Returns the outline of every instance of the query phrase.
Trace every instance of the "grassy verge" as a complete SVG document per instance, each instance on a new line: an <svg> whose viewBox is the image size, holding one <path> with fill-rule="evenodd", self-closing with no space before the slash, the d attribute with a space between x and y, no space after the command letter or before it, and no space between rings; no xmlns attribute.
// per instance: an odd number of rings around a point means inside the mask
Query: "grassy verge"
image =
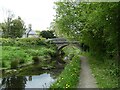
<svg viewBox="0 0 120 90"><path fill-rule="evenodd" d="M77 53L73 53L75 54L71 61L70 60L69 64L67 64L63 71L58 78L56 82L52 85L51 85L50 89L57 88L76 88L77 83L78 85L80 70L80 55ZM74 50L77 50L75 47ZM73 49L72 46L71 49ZM69 46L68 48L70 48Z"/></svg>
<svg viewBox="0 0 120 90"><path fill-rule="evenodd" d="M2 68L10 68L11 66L11 62L15 60L18 60L20 64L23 64L34 61L32 59L32 57L37 56L43 57L48 56L50 56L50 54L54 54L55 52L54 48L51 47L51 48L45 46L41 46L35 45L37 46L33 46L32 48L27 47L23 47L17 46L19 47L15 46L0 46L0 48L3 48L0 50L2 53L2 57L1 55L2 63Z"/></svg>
<svg viewBox="0 0 120 90"><path fill-rule="evenodd" d="M99 60L96 58L94 58L89 55L89 59L91 60L89 60L92 71L93 74L97 81L98 88L117 88L118 86L118 81L117 70L117 66L116 66L114 61L116 60L104 60L104 62Z"/></svg>

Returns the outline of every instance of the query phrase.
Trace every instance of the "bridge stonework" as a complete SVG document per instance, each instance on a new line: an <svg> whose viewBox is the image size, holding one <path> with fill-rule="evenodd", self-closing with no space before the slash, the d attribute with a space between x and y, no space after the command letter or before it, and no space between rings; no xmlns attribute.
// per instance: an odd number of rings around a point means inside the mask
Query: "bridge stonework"
<svg viewBox="0 0 120 90"><path fill-rule="evenodd" d="M53 38L48 40L51 41L51 44L56 44L57 48L58 48L58 52L63 48L66 46L68 46L70 44L78 45L80 43L77 41L67 41L66 39L62 38Z"/></svg>

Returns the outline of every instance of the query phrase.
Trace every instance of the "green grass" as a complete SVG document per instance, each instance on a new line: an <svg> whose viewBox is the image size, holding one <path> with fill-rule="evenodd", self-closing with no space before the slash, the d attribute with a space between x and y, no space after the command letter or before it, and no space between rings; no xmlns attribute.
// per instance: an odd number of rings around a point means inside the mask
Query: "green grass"
<svg viewBox="0 0 120 90"><path fill-rule="evenodd" d="M115 66L115 64L114 60L104 60L104 62L100 61L96 58L90 57L89 55L90 62L89 60L92 71L93 74L96 79L98 87L99 88L117 88L118 86L118 81L117 70L117 66Z"/></svg>
<svg viewBox="0 0 120 90"><path fill-rule="evenodd" d="M77 85L79 81L80 67L80 50L75 47L71 46L66 47L64 50L66 50L67 54L75 54L71 61L70 60L69 64L66 65L63 71L58 78L56 82L52 85L51 85L50 89L57 88L76 88ZM68 49L68 47L70 51L71 49L74 51L69 52Z"/></svg>
<svg viewBox="0 0 120 90"><path fill-rule="evenodd" d="M2 67L5 68L10 68L11 66L10 67L11 61L18 59L16 60L23 61L24 59L24 63L31 62L32 62L32 57L35 56L44 56L49 54L50 53L54 53L55 52L52 48L48 48L43 46L35 46L31 48L25 47L20 47L6 46L1 46L2 48L2 65L3 63Z"/></svg>
<svg viewBox="0 0 120 90"><path fill-rule="evenodd" d="M19 47L6 46L2 46L2 65L3 63L2 67L9 68L10 68L11 61L15 60L19 60L19 61L23 59L26 61L24 62L26 62L30 61L32 57L28 54L25 52L25 50Z"/></svg>
<svg viewBox="0 0 120 90"><path fill-rule="evenodd" d="M68 64L60 75L56 82L50 87L52 88L75 88L78 83L79 79L80 69L80 58L76 56L77 57L74 57L72 61Z"/></svg>

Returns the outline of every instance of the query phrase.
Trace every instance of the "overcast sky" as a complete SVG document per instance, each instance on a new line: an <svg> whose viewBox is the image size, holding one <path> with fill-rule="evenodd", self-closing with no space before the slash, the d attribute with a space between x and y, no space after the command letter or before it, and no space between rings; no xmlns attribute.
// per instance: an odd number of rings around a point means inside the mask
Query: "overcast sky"
<svg viewBox="0 0 120 90"><path fill-rule="evenodd" d="M52 8L55 6L53 2L57 0L0 0L0 22L4 22L2 21L7 17L5 16L9 13L5 13L8 11L6 10L11 10L15 15L16 17L19 16L23 19L26 25L28 26L28 24L32 24L32 28L35 30L43 30L47 28L48 27L49 27L51 21L52 23L52 21L54 17L53 15L55 15L55 10Z"/></svg>

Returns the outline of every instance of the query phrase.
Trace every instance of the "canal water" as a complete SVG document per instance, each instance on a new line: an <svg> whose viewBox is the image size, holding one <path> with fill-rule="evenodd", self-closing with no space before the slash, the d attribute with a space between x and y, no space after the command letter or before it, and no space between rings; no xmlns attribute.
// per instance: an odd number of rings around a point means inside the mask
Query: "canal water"
<svg viewBox="0 0 120 90"><path fill-rule="evenodd" d="M56 78L54 77L55 76L49 73L42 73L44 74L29 76L13 76L6 78L4 78L0 79L1 84L0 85L0 90L3 89L1 90L5 90L9 88L22 88L18 90L26 90L28 88L49 88L51 84L55 82L56 80Z"/></svg>

